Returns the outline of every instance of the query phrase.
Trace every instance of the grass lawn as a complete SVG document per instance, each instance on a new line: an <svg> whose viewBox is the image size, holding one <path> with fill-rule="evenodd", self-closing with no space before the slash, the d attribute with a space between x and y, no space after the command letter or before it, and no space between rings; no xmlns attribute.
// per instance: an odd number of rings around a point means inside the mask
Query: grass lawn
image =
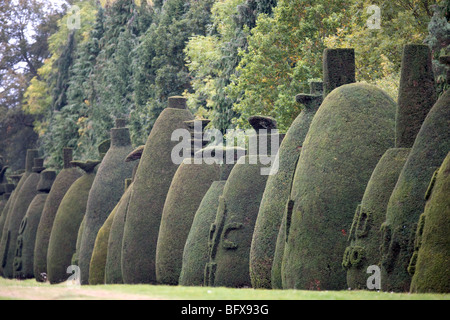
<svg viewBox="0 0 450 320"><path fill-rule="evenodd" d="M193 287L180 287L141 285L107 285L74 287L67 284L51 285L47 283L39 283L34 280L17 281L0 278L0 299L51 300L77 300L81 299L110 300L138 300L142 299L147 300L450 300L450 294L441 295L437 294L404 294L361 291L326 291L268 290L240 289Z"/></svg>

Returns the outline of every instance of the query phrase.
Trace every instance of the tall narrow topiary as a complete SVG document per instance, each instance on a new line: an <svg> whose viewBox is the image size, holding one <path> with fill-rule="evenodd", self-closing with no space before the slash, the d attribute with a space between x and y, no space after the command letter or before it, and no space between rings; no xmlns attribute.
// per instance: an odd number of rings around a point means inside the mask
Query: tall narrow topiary
<svg viewBox="0 0 450 320"><path fill-rule="evenodd" d="M450 149L450 90L447 90L440 98L429 112L418 134L407 161L400 175L395 188L390 198L386 214L386 219L383 225L382 289L386 291L396 291L407 292L410 288L411 277L407 270L414 248L414 242L416 226L425 206L424 195L428 187L429 182L435 171L439 168Z"/></svg>
<svg viewBox="0 0 450 320"><path fill-rule="evenodd" d="M136 174L126 219L123 237L122 258L122 271L124 283L156 283L156 274L155 265L157 241L163 208L172 179L179 165L173 163L171 156L173 148L180 142L172 141L172 133L178 129L189 129L185 121L193 120L193 116L186 108L186 100L181 97L171 97L167 108L161 113L155 123L149 136Z"/></svg>
<svg viewBox="0 0 450 320"><path fill-rule="evenodd" d="M132 179L125 179L126 186L124 194L119 202L117 209L114 215L107 241L107 251L105 269L105 284L123 284L121 261L122 245L124 228L126 216L133 187L133 183L136 172L140 162L138 160L134 167L133 172ZM145 146L140 146L129 154L125 160L127 163L141 159Z"/></svg>
<svg viewBox="0 0 450 320"><path fill-rule="evenodd" d="M14 274L14 266L13 266L19 230L22 220L26 214L29 206L32 201L37 194L38 193L37 188L40 178L40 172L44 170L43 165L43 158L35 158L32 172L22 186L17 194L14 204L11 208L10 212L10 216L7 220L7 226L5 225L8 242L5 248L2 264L4 278L13 278Z"/></svg>
<svg viewBox="0 0 450 320"><path fill-rule="evenodd" d="M3 207L0 213L1 213L0 220L0 240L2 235L6 220L9 209L11 205L11 199L13 195L15 186L14 184L9 184L5 183L7 184L3 184L4 194L3 192L2 198L4 206Z"/></svg>
<svg viewBox="0 0 450 320"><path fill-rule="evenodd" d="M412 275L411 292L416 293L450 293L450 275L449 271L450 261L450 196L450 152L432 180L425 196L427 200L424 213L420 217L415 240L415 250L410 263L409 270Z"/></svg>
<svg viewBox="0 0 450 320"><path fill-rule="evenodd" d="M396 129L396 148L411 148L422 125L425 118L437 99L436 93L434 76L432 66L431 49L426 45L419 45L414 44L404 46L402 60L402 64L400 84L399 90Z"/></svg>
<svg viewBox="0 0 450 320"><path fill-rule="evenodd" d="M268 167L263 165L260 151L249 148L249 155L239 159L230 174L221 197L215 221L210 232L210 259L205 269L205 285L211 286L240 287L251 287L250 272L250 252L255 225L261 201L266 185L268 176L263 174L263 168ZM253 117L248 120L256 131L256 139L259 143L265 139L271 144L272 139L281 139L278 135L265 134L259 130L263 128L274 129L277 124L270 122L270 118ZM269 154L273 150L268 150Z"/></svg>
<svg viewBox="0 0 450 320"><path fill-rule="evenodd" d="M382 155L394 144L395 116L396 104L385 92L371 85L363 84L350 84L339 87L327 96L313 119L304 143L295 174L291 196L286 206L286 243L282 269L283 288L319 290L340 290L346 288L346 273L341 265L343 253L355 210L363 195L371 174Z"/></svg>
<svg viewBox="0 0 450 320"><path fill-rule="evenodd" d="M277 240L284 212L285 206L290 194L292 181L296 166L302 147L304 139L309 129L310 124L323 99L321 90L318 92L314 91L315 83L311 85L311 94L301 94L296 97L297 102L303 105L302 111L293 123L287 133L280 147L278 157L278 172L271 176L269 176L262 200L254 231L250 256L250 269L253 288L281 288L281 266L282 254L284 251L284 239ZM278 255L274 254L278 249Z"/></svg>
<svg viewBox="0 0 450 320"><path fill-rule="evenodd" d="M126 218L127 211L133 188L133 183L131 179L127 179L125 183L127 184L126 190L119 203L117 208L114 213L108 239L106 239L107 243L105 270L105 284L123 284L121 262L122 244L124 227Z"/></svg>
<svg viewBox="0 0 450 320"><path fill-rule="evenodd" d="M2 232L2 237L0 243L0 274L3 274L3 266L6 265L7 255L7 251L9 247L11 239L10 236L12 235L8 232L9 228L9 222L12 218L12 210L15 204L18 195L23 185L27 179L32 173L32 169L34 164L34 160L38 155L38 150L34 149L28 149L26 157L26 168L23 174L21 174L20 179L17 183L16 188L14 192L8 201L8 209L5 213L5 219L4 226ZM17 179L20 175L16 175Z"/></svg>
<svg viewBox="0 0 450 320"><path fill-rule="evenodd" d="M164 205L158 239L156 253L156 274L157 282L161 284L173 285L177 286L182 268L183 250L197 210L203 198L213 182L221 179L223 169L230 173L230 168L224 168L226 165L223 159L218 162L210 163L206 157L198 153L202 158L192 158L186 159L179 167L174 176Z"/></svg>
<svg viewBox="0 0 450 320"><path fill-rule="evenodd" d="M259 161L255 164L249 164L257 159L256 155L241 157L232 170L224 188L223 194L220 198L215 221L210 230L210 258L205 268L205 285L210 286L243 288L241 287L251 287L251 283L249 271L249 259L252 236L260 203L268 177L260 173L263 166Z"/></svg>
<svg viewBox="0 0 450 320"><path fill-rule="evenodd" d="M325 97L335 89L343 85L356 82L355 77L356 66L355 65L355 52L353 48L331 49L324 49L323 60L323 92Z"/></svg>
<svg viewBox="0 0 450 320"><path fill-rule="evenodd" d="M34 274L37 281L45 281L44 277L47 273L47 256L50 236L57 211L63 198L73 183L81 176L81 172L71 164L72 159L73 149L69 148L62 148L63 156L64 166L57 176L51 189L46 201L39 224L36 236L34 259Z"/></svg>
<svg viewBox="0 0 450 320"><path fill-rule="evenodd" d="M369 266L379 266L381 259L380 247L382 235L380 228L385 219L387 206L389 199L408 156L410 149L406 148L394 148L388 150L382 157L374 170L368 183L360 205L357 207L349 235L350 244L345 250L343 258L343 266L347 271L347 286L352 289L357 289L362 290L367 289L367 280L369 276L367 272Z"/></svg>
<svg viewBox="0 0 450 320"><path fill-rule="evenodd" d="M187 239L185 245L183 253L182 267L179 280L179 284L183 286L202 286L204 283L204 269L209 260L209 237L211 225L214 223L219 203L219 198L222 194L226 181L214 181L202 200L197 210Z"/></svg>
<svg viewBox="0 0 450 320"><path fill-rule="evenodd" d="M52 170L45 170L40 173L40 180L37 186L38 193L34 198L28 207L27 212L20 225L18 233L15 256L13 266L13 274L15 279L28 279L34 277L33 265L36 234L39 223L46 200L56 176L56 172ZM45 168L34 168L34 172L38 173Z"/></svg>
<svg viewBox="0 0 450 320"><path fill-rule="evenodd" d="M63 282L68 279L67 269L72 263L72 258L75 252L80 225L85 215L88 198L90 190L96 175L95 170L100 161L90 161L84 162L76 161L72 161L71 164L82 169L85 173L72 184L62 200L57 211L49 239L47 258L47 278L49 282L53 284Z"/></svg>
<svg viewBox="0 0 450 320"><path fill-rule="evenodd" d="M132 175L133 165L124 161L125 157L133 150L131 143L129 129L125 127L125 120L121 119L116 119L116 127L111 130L111 146L102 161L97 171L96 176L89 194L86 211L86 220L84 229L81 240L79 255L79 264L81 275L81 284L87 284L89 280L89 267L97 233L111 212L119 201L123 193L123 181Z"/></svg>

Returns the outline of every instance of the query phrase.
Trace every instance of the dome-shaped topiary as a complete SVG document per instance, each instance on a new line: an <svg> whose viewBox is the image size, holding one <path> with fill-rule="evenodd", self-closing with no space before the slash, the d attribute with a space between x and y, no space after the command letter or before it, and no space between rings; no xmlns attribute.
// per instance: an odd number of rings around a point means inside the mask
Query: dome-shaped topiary
<svg viewBox="0 0 450 320"><path fill-rule="evenodd" d="M440 98L429 112L418 134L407 161L399 177L398 181L390 198L386 215L386 220L383 226L382 289L386 291L396 291L407 292L410 288L411 277L407 270L414 248L414 242L416 225L425 207L425 201L423 196L428 188L429 182L435 171L439 168L450 149L450 90L447 90Z"/></svg>
<svg viewBox="0 0 450 320"><path fill-rule="evenodd" d="M131 143L129 129L123 126L125 122L121 119L116 119L116 128L111 129L111 145L100 165L90 191L86 211L86 219L81 241L79 254L78 258L81 275L81 284L87 284L89 280L89 268L96 237L99 230L111 212L119 201L123 193L123 181L132 175L133 167L133 163L126 163L124 160L129 153L133 150Z"/></svg>
<svg viewBox="0 0 450 320"><path fill-rule="evenodd" d="M290 194L292 181L296 166L302 147L304 139L309 129L310 124L323 99L321 92L314 92L311 87L311 94L297 95L297 102L301 103L304 107L299 115L293 123L287 133L280 147L278 155L278 172L274 175L269 176L261 203L253 237L250 258L250 270L253 288L281 288L281 267L282 255L284 251L284 238L277 240L284 212L285 206Z"/></svg>
<svg viewBox="0 0 450 320"><path fill-rule="evenodd" d="M37 281L46 281L41 275L43 274L47 274L47 256L50 236L57 211L63 198L71 186L82 174L80 171L71 164L73 151L73 148L62 148L63 156L64 166L57 176L51 189L46 201L39 224L36 236L34 259L34 274Z"/></svg>
<svg viewBox="0 0 450 320"><path fill-rule="evenodd" d="M21 223L19 228L16 247L14 262L13 274L15 279L28 279L34 277L33 265L36 234L39 223L46 200L56 176L56 172L52 170L45 170L40 173L40 180L37 186L38 193L31 202L27 210L26 214ZM41 170L43 168L37 168L37 170Z"/></svg>
<svg viewBox="0 0 450 320"><path fill-rule="evenodd" d="M425 118L437 99L432 65L431 50L427 45L419 45L414 44L404 46L402 60L402 65L398 101L398 106L396 120L396 148L411 148L413 144Z"/></svg>
<svg viewBox="0 0 450 320"><path fill-rule="evenodd" d="M7 253L7 248L9 247L10 239L10 235L8 231L9 225L9 221L11 218L11 212L21 188L29 176L32 172L34 162L34 158L38 157L38 150L34 149L28 149L26 157L26 169L23 174L19 175L15 175L15 179L12 180L17 182L15 190L8 201L7 206L7 210L4 209L4 226L2 230L2 237L0 241L0 274L3 274L3 264L6 265Z"/></svg>
<svg viewBox="0 0 450 320"><path fill-rule="evenodd" d="M217 212L219 202L219 198L222 194L226 181L214 181L211 186L203 198L197 210L187 239L184 248L183 254L182 267L179 280L179 284L183 286L202 286L204 283L204 274L205 266L209 261L209 244L208 246L211 224L214 223Z"/></svg>
<svg viewBox="0 0 450 320"><path fill-rule="evenodd" d="M205 269L205 285L210 286L241 287L251 287L251 283L249 271L249 258L253 232L261 200L267 180L267 176L261 174L261 170L264 166L259 162L257 155L249 155L239 159L231 172L224 188L223 194L220 198L216 218L210 230L210 259Z"/></svg>
<svg viewBox="0 0 450 320"><path fill-rule="evenodd" d="M96 175L95 170L100 161L85 161L87 162L71 161L72 165L81 168L85 173L72 184L65 194L59 206L55 216L52 230L49 239L47 258L46 264L47 266L47 278L52 284L64 282L68 278L67 269L72 263L72 258L75 252L78 236L78 232L86 211L87 202L90 190Z"/></svg>
<svg viewBox="0 0 450 320"><path fill-rule="evenodd" d="M173 285L177 285L180 275L182 267L183 252L188 235L196 212L204 196L214 181L220 180L221 170L221 165L216 163L208 164L202 159L201 164L194 163L194 159L186 159L179 167L174 176L168 192L163 210L156 251L156 274L157 282L161 284Z"/></svg>
<svg viewBox="0 0 450 320"><path fill-rule="evenodd" d="M14 272L13 264L15 255L18 234L20 226L30 204L38 192L37 188L40 178L39 173L44 170L43 165L43 158L35 158L34 161L35 166L32 169L30 175L24 174L24 177L28 176L24 183L22 184L9 213L5 225L3 238L7 241L2 246L3 251L2 254L2 262L1 266L3 269L3 274L5 278L13 278Z"/></svg>
<svg viewBox="0 0 450 320"><path fill-rule="evenodd" d="M343 258L343 266L347 271L347 284L349 288L362 290L367 289L368 267L375 265L379 266L381 259L380 249L382 236L380 228L386 217L386 211L390 196L408 156L410 149L406 148L396 148L394 149L389 149L382 157L374 170L368 183L360 205L357 207L349 235L350 244ZM359 248L364 248L364 255L359 263L353 265L349 258L353 252Z"/></svg>
<svg viewBox="0 0 450 320"><path fill-rule="evenodd" d="M123 234L127 211L133 188L133 183L131 179L126 179L126 190L119 203L115 211L111 225L107 242L107 252L105 268L105 284L119 284L123 283L121 263L122 246Z"/></svg>
<svg viewBox="0 0 450 320"><path fill-rule="evenodd" d="M286 207L286 241L282 269L283 288L338 290L346 288L346 271L341 267L342 258L355 210L361 199L374 168L386 150L394 145L395 116L396 104L385 92L371 85L365 84L349 84L337 88L327 96L315 116L305 139L293 182L292 192Z"/></svg>
<svg viewBox="0 0 450 320"><path fill-rule="evenodd" d="M122 273L124 283L156 283L156 276L155 263L157 242L162 213L167 194L173 177L178 167L172 160L172 150L180 142L172 141L172 133L177 129L189 129L185 121L194 120L193 116L186 108L186 99L172 96L169 100L169 107L162 112L155 123L149 136L134 180L132 193L127 213L123 237L122 258Z"/></svg>
<svg viewBox="0 0 450 320"><path fill-rule="evenodd" d="M443 163L439 170L432 180L426 196L428 200L426 204L424 213L420 217L415 240L415 251L411 260L409 270L413 275L411 286L411 292L416 293L450 293L450 275L449 271L450 261L450 196L450 152Z"/></svg>
<svg viewBox="0 0 450 320"><path fill-rule="evenodd" d="M0 240L2 235L3 230L6 220L9 209L11 205L11 201L13 193L14 193L15 185L13 184L3 184L3 186L4 192L2 196L2 200L3 208L0 208Z"/></svg>

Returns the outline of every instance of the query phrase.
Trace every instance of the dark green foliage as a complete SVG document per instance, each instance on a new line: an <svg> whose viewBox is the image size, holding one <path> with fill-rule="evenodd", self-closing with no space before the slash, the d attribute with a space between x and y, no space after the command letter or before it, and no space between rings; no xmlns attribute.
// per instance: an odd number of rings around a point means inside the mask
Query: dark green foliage
<svg viewBox="0 0 450 320"><path fill-rule="evenodd" d="M123 283L121 262L122 248L122 244L124 229L128 207L134 185L128 178L126 183L130 182L131 183L126 190L119 203L113 219L109 235L107 247L107 253L105 269L105 284L119 284Z"/></svg>
<svg viewBox="0 0 450 320"><path fill-rule="evenodd" d="M173 131L180 128L188 129L185 121L193 120L193 115L186 109L167 108L161 114L156 122L148 138L135 178L124 230L122 254L122 271L124 283L156 283L155 257L158 235L164 203L173 177L179 166L172 163L171 154L172 150L179 142L170 141Z"/></svg>
<svg viewBox="0 0 450 320"><path fill-rule="evenodd" d="M163 210L156 251L156 277L158 284L177 285L181 272L184 246L190 230L196 212L204 196L213 182L220 179L221 168L220 164L207 164L202 161L202 164L194 164L192 159L187 159L179 167L174 176L167 195Z"/></svg>
<svg viewBox="0 0 450 320"><path fill-rule="evenodd" d="M36 234L37 230L44 206L46 200L56 176L56 172L52 170L46 170L40 173L40 180L37 186L38 193L31 202L27 210L26 214L21 223L18 233L15 256L13 266L13 274L15 279L28 279L34 277L33 265Z"/></svg>
<svg viewBox="0 0 450 320"><path fill-rule="evenodd" d="M450 152L441 166L433 183L432 191L426 204L424 213L420 218L417 230L415 242L415 251L411 261L410 270L414 274L411 283L411 292L418 293L450 293L450 276L448 268L450 264L450 196Z"/></svg>
<svg viewBox="0 0 450 320"><path fill-rule="evenodd" d="M336 88L342 85L346 84L355 83L355 53L354 49L325 49L323 59L323 82L324 98Z"/></svg>
<svg viewBox="0 0 450 320"><path fill-rule="evenodd" d="M341 267L343 253L355 210L362 197L373 170L385 151L394 144L395 116L396 105L386 93L372 85L364 84L350 84L339 87L327 96L315 116L305 139L293 182L292 192L286 208L286 242L282 270L283 287L309 290L341 290L346 288L346 271Z"/></svg>
<svg viewBox="0 0 450 320"><path fill-rule="evenodd" d="M46 262L47 278L52 284L63 282L68 279L67 269L72 263L72 258L76 250L76 245L78 237L78 232L86 211L86 207L90 189L95 177L95 173L94 169L99 163L99 161L89 161L85 163L74 161L73 164L83 169L86 172L72 184L65 194L59 206L54 220L53 227L49 236L48 250ZM74 264L79 265L76 261Z"/></svg>
<svg viewBox="0 0 450 320"><path fill-rule="evenodd" d="M350 256L344 256L343 266L347 271L347 286L352 289L363 290L367 289L366 285L368 276L367 271L368 266L379 265L381 258L380 248L382 236L380 228L386 217L386 211L390 196L408 156L410 149L405 148L397 149L389 149L380 160L373 172L371 177L368 183L363 197L361 203L356 210L351 229L348 234L350 243L348 249L350 254L357 248L363 248L365 253L359 265L351 265L349 258Z"/></svg>
<svg viewBox="0 0 450 320"><path fill-rule="evenodd" d="M209 286L221 286L238 288L251 286L249 267L250 250L253 232L261 200L267 180L267 176L261 174L261 170L264 166L257 160L256 154L240 158L230 174L221 197L215 221L210 232L210 259L205 269L205 284Z"/></svg>
<svg viewBox="0 0 450 320"><path fill-rule="evenodd" d="M303 144L305 138L312 120L322 101L322 95L310 95L297 96L297 101L304 105L303 110L293 123L286 135L280 147L278 155L278 172L274 175L269 176L262 200L254 231L251 251L250 256L250 271L253 288L281 288L281 267L282 257L284 250L284 237L281 237L277 240L286 204L290 194L292 182L296 166Z"/></svg>
<svg viewBox="0 0 450 320"><path fill-rule="evenodd" d="M89 194L86 211L86 221L81 241L79 254L78 258L81 271L81 284L87 284L89 277L89 267L97 233L111 212L119 201L123 193L123 181L127 178L131 177L134 165L131 163L126 163L124 159L133 149L131 145L130 137L128 128L119 127L111 129L111 146L99 167L93 184ZM117 122L118 126L122 121L118 120Z"/></svg>
<svg viewBox="0 0 450 320"><path fill-rule="evenodd" d="M47 198L38 227L36 237L34 257L34 275L37 281L45 281L41 274L47 274L47 255L50 237L55 217L61 202L66 193L74 182L81 176L81 172L70 164L72 157L72 149L68 148L62 149L63 157L64 167L57 176Z"/></svg>
<svg viewBox="0 0 450 320"><path fill-rule="evenodd" d="M219 203L219 198L222 194L225 186L226 181L214 181L201 202L196 213L184 248L181 273L179 280L179 284L183 286L202 286L204 283L204 270L205 266L209 261L209 244L208 246L211 225L215 220Z"/></svg>
<svg viewBox="0 0 450 320"><path fill-rule="evenodd" d="M33 168L33 172L31 172L21 187L11 208L3 232L7 241L4 244L2 255L2 262L1 266L3 269L3 275L7 278L13 278L13 265L19 228L30 204L38 192L37 187L40 177L39 173L45 168L41 167L43 163L43 159L35 158L34 161L37 166Z"/></svg>
<svg viewBox="0 0 450 320"><path fill-rule="evenodd" d="M406 45L403 51L402 66L398 102L396 129L396 148L411 148L426 116L436 101L436 94L434 76L432 68L431 53L427 45Z"/></svg>
<svg viewBox="0 0 450 320"><path fill-rule="evenodd" d="M423 124L418 134L407 161L401 173L398 181L389 201L386 216L386 220L383 227L382 289L386 291L396 291L405 292L409 291L411 278L407 270L414 248L414 241L416 225L425 207L424 195L428 188L430 179L442 163L450 149L450 107L450 93L448 89L439 99L430 111Z"/></svg>

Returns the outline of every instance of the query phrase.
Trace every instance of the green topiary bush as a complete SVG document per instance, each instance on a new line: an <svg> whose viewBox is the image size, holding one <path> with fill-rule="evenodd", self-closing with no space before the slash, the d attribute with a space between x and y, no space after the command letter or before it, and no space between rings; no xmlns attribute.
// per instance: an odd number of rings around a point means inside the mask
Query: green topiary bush
<svg viewBox="0 0 450 320"><path fill-rule="evenodd" d="M202 164L194 164L192 159L186 159L186 161L180 165L174 176L168 192L162 214L156 251L156 279L159 284L177 285L181 273L183 253L184 247L196 212L204 196L213 182L220 179L221 168L221 164L207 164L203 162Z"/></svg>
<svg viewBox="0 0 450 320"><path fill-rule="evenodd" d="M210 259L205 269L205 285L210 286L242 288L240 287L251 287L249 268L250 250L253 232L260 204L267 180L267 176L261 174L261 168L265 167L260 163L257 155L249 155L239 159L231 172L224 188L223 194L220 198L215 223L211 226L210 235Z"/></svg>
<svg viewBox="0 0 450 320"><path fill-rule="evenodd" d="M131 179L127 179L126 182L127 188L119 203L112 222L108 240L107 253L105 268L105 284L123 284L121 262L122 246L123 234L127 211L134 185Z"/></svg>
<svg viewBox="0 0 450 320"><path fill-rule="evenodd" d="M6 221L4 233L7 237L4 248L2 259L3 274L5 278L13 278L14 274L14 270L13 265L15 254L18 234L21 223L31 202L37 194L37 188L40 178L39 174L44 168L42 167L43 163L43 159L39 158L35 158L34 161L35 166L32 168L32 172L28 176L26 180L20 188L13 205L8 215L7 221ZM23 177L27 176L25 173Z"/></svg>
<svg viewBox="0 0 450 320"><path fill-rule="evenodd" d="M351 84L341 86L328 95L315 115L305 139L293 182L292 193L286 207L286 241L282 269L283 288L290 288L312 290L341 290L346 288L346 271L341 267L343 253L355 210L361 199L374 168L386 150L394 145L395 117L396 104L385 92L371 85L365 84Z"/></svg>
<svg viewBox="0 0 450 320"><path fill-rule="evenodd" d="M16 186L15 190L11 196L4 210L4 226L2 230L2 237L0 243L0 274L3 275L3 264L7 265L6 264L7 254L7 248L9 247L10 239L10 235L8 232L9 225L9 221L11 218L11 211L17 197L17 194L19 194L22 187L26 180L32 172L34 162L34 158L38 157L38 151L34 149L28 149L26 157L26 167L25 172L21 175L15 175L15 179L13 181L17 181L16 179L19 179Z"/></svg>
<svg viewBox="0 0 450 320"><path fill-rule="evenodd" d="M430 48L426 45L406 45L403 50L402 65L398 101L398 106L396 119L396 148L411 148L426 116L435 103L437 98L433 71L431 53Z"/></svg>
<svg viewBox="0 0 450 320"><path fill-rule="evenodd" d="M285 206L290 194L292 181L296 166L302 147L304 139L309 129L310 124L322 101L322 93L311 90L311 94L305 94L297 96L297 102L301 103L304 107L299 115L293 123L287 133L280 147L278 155L278 172L274 175L269 176L262 200L253 235L252 245L250 255L250 271L253 288L281 288L281 267L282 255L284 251L284 238L277 239L284 212Z"/></svg>
<svg viewBox="0 0 450 320"><path fill-rule="evenodd" d="M109 237L112 224L119 205L120 205L120 200L106 220L103 225L99 230L97 234L91 259L89 270L89 285L99 285L105 283L105 269L107 256L108 242Z"/></svg>
<svg viewBox="0 0 450 320"><path fill-rule="evenodd" d="M65 148L61 151L63 152L64 167L57 176L51 189L46 201L39 224L36 236L34 259L34 274L37 281L45 281L45 278L41 275L47 275L47 256L50 237L55 217L58 209L63 198L71 186L82 174L80 171L71 164L73 149L69 148Z"/></svg>
<svg viewBox="0 0 450 320"><path fill-rule="evenodd" d="M429 112L418 134L407 161L399 177L398 181L389 201L386 216L386 220L382 227L383 228L382 289L386 291L394 291L407 292L410 288L411 277L407 270L414 248L414 242L416 226L425 206L424 194L429 186L429 182L435 171L439 168L450 149L450 107L450 92L448 89L440 98Z"/></svg>
<svg viewBox="0 0 450 320"><path fill-rule="evenodd" d="M375 265L380 266L381 256L380 249L382 236L380 228L386 217L386 211L390 196L408 156L410 149L406 148L396 148L394 149L389 149L382 157L374 170L368 183L363 197L361 203L357 208L349 234L349 247L345 250L350 255L344 255L343 266L347 271L347 284L349 288L354 289L363 290L367 289L367 267ZM355 265L352 264L349 258L354 250L358 251L358 248L363 248L365 253L360 262Z"/></svg>
<svg viewBox="0 0 450 320"><path fill-rule="evenodd" d="M123 181L132 175L133 167L133 163L126 163L124 160L129 153L133 151L128 128L123 127L124 123L124 119L116 119L116 128L111 129L111 146L102 161L99 167L94 181L89 194L86 211L86 220L84 229L82 235L79 254L78 258L81 275L81 284L88 284L89 278L89 268L96 237L99 230L111 212L119 201L123 193Z"/></svg>
<svg viewBox="0 0 450 320"><path fill-rule="evenodd" d="M122 272L124 283L156 283L156 274L155 265L157 241L163 208L170 185L178 166L172 162L171 156L172 150L179 142L171 141L172 133L177 129L189 129L185 121L194 120L193 115L185 108L186 102L184 98L181 109L180 98L171 97L169 101L169 107L164 110L155 123L149 136L134 180L133 189L127 213L123 237L122 258Z"/></svg>
<svg viewBox="0 0 450 320"><path fill-rule="evenodd" d="M76 250L76 245L78 237L78 232L86 211L87 202L90 190L96 175L95 169L101 161L88 161L86 162L72 161L72 165L81 168L85 173L72 184L66 193L59 206L55 216L53 226L49 238L48 251L46 263L47 277L49 282L53 284L64 282L68 278L67 269L71 264L78 265L78 262L72 263L72 258Z"/></svg>
<svg viewBox="0 0 450 320"><path fill-rule="evenodd" d="M411 292L416 293L450 293L450 275L449 271L450 261L450 196L450 152L444 161L437 174L434 181L431 182L429 191L427 195L428 200L425 207L425 210L419 221L415 241L415 251L409 269L413 275L411 285Z"/></svg>
<svg viewBox="0 0 450 320"><path fill-rule="evenodd" d="M211 224L215 221L219 202L219 198L222 194L225 186L226 181L216 181L211 184L209 189L203 198L197 210L184 247L181 274L180 272L179 284L183 286L202 286L204 283L204 272L205 266L209 261L209 240Z"/></svg>
<svg viewBox="0 0 450 320"><path fill-rule="evenodd" d="M14 192L15 186L14 184L3 184L3 187L5 192L2 196L2 199L3 207L0 212L0 238L1 240L3 230L6 220L9 209L11 205L12 199L11 201Z"/></svg>
<svg viewBox="0 0 450 320"><path fill-rule="evenodd" d="M56 177L56 172L52 170L45 170L40 173L40 180L37 186L38 193L31 202L27 210L26 214L21 223L19 228L14 261L13 266L13 276L17 279L29 279L34 277L34 271L33 266L36 235L37 230L44 206L49 192ZM36 173L44 168L35 168Z"/></svg>

